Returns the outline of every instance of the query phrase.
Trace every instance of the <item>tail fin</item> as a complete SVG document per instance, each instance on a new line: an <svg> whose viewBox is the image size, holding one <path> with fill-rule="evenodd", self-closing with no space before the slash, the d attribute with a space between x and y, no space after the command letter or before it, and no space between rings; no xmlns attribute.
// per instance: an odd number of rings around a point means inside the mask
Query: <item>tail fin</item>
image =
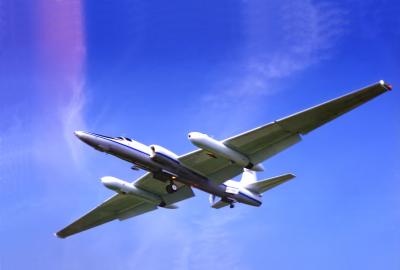
<svg viewBox="0 0 400 270"><path fill-rule="evenodd" d="M288 181L288 180L292 179L296 176L292 174L286 174L284 175L278 176L256 182L252 182L245 185L243 186L249 190L256 193L260 194L268 190ZM243 179L245 173L243 173Z"/></svg>
<svg viewBox="0 0 400 270"><path fill-rule="evenodd" d="M242 186L246 186L257 182L257 179L256 172L245 168L244 169L240 183Z"/></svg>

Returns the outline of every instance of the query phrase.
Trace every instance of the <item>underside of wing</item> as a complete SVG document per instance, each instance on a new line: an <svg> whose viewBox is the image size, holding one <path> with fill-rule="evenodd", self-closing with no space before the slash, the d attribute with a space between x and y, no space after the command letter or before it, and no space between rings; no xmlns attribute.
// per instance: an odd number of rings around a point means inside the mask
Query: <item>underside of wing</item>
<svg viewBox="0 0 400 270"><path fill-rule="evenodd" d="M170 182L164 182L154 178L151 173L147 173L141 178L134 182L134 185L139 188L152 193L160 196L163 202L168 205L190 198L194 196L194 194L191 187L175 181L175 183L178 187L178 191L169 194L166 190L166 186Z"/></svg>
<svg viewBox="0 0 400 270"><path fill-rule="evenodd" d="M391 90L391 86L381 81L375 84L353 92L338 98L325 102L321 104L292 115L284 118L277 121L282 128L292 133L306 134L328 122L346 113L376 97L386 92Z"/></svg>
<svg viewBox="0 0 400 270"><path fill-rule="evenodd" d="M255 163L259 162L283 150L301 140L299 134L304 135L328 122L363 104L386 91L390 90L390 87L382 81L375 84L353 92L343 96L310 108L260 127L225 140L224 144L246 154ZM270 148L276 148L275 151L270 152Z"/></svg>
<svg viewBox="0 0 400 270"><path fill-rule="evenodd" d="M159 206L144 201L140 198L134 195L128 194L117 194L107 200L68 226L56 233L57 236L61 238L65 238L69 236L92 228L116 219L123 220L143 214L157 209ZM152 193L160 196L161 199L165 204L167 206L194 196L194 194L191 188L181 184L176 192L169 194L165 192L165 183L158 180L154 179L149 172L135 182L135 186Z"/></svg>
<svg viewBox="0 0 400 270"><path fill-rule="evenodd" d="M92 210L74 222L55 234L61 238L65 238L69 236L80 232L100 225L113 220L118 219L123 220L129 217L133 217L157 209L156 205L149 204L144 202L138 198L134 196L130 195L125 195L117 194L107 200L103 203Z"/></svg>
<svg viewBox="0 0 400 270"><path fill-rule="evenodd" d="M197 150L182 156L178 158L182 164L200 174L212 180L217 183L222 183L228 177L232 177L240 173L243 169L243 168L232 162L224 158L214 157L204 150Z"/></svg>
<svg viewBox="0 0 400 270"><path fill-rule="evenodd" d="M301 141L301 135L304 135L328 122L353 109L363 104L377 96L391 89L391 87L382 81L380 82L343 96L310 108L300 112L246 132L222 141L228 147L248 157L252 164L257 164L267 159ZM226 159L218 157L204 150L197 150L180 157L179 160L186 166L216 182L221 183L230 178L240 173L242 168Z"/></svg>

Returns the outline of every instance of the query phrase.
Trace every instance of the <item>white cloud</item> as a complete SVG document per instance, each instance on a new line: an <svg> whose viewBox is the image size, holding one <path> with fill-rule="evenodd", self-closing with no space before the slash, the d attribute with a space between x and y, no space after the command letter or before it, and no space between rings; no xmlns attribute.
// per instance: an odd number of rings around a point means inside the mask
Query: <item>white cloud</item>
<svg viewBox="0 0 400 270"><path fill-rule="evenodd" d="M346 11L334 2L324 2L316 4L312 1L286 1L276 4L260 1L248 1L245 5L244 19L246 42L242 60L237 64L241 71L215 82L215 87L205 94L202 101L207 106L199 105L207 109L200 113L200 118L210 118L209 125L221 126L223 122L225 127L220 134L231 133L235 126L239 126L245 122L256 117L260 101L265 107L265 101L264 97L275 92L279 82L279 89L284 88L284 80L291 76L327 59L334 53L335 47L346 32ZM229 127L226 121L227 116L235 120L235 124Z"/></svg>
<svg viewBox="0 0 400 270"><path fill-rule="evenodd" d="M191 242L187 244L184 248L186 254L181 254L184 260L186 257L187 264L185 267L175 269L188 269L187 265L192 269L245 269L244 263L240 256L239 257L241 247L236 245L239 235L233 234L239 230L235 228L236 222L243 217L240 207L233 210L229 209L215 210L210 213L208 217L200 220L196 223L197 230L194 235L196 235Z"/></svg>
<svg viewBox="0 0 400 270"><path fill-rule="evenodd" d="M67 143L73 160L77 163L78 159L82 154L80 150L82 144L77 140L73 134L74 131L78 130L85 130L85 126L86 126L83 113L83 109L85 104L84 87L84 79L75 79L71 81L71 85L70 89L71 95L70 102L63 107L61 111L61 117L63 132L63 136Z"/></svg>

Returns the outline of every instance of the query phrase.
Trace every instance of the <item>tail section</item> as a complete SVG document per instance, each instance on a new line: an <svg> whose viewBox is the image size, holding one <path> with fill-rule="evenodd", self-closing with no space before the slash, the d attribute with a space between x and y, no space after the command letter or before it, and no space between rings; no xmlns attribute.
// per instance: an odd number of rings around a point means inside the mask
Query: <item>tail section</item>
<svg viewBox="0 0 400 270"><path fill-rule="evenodd" d="M244 168L244 169L240 183L242 186L246 186L257 182L257 178L256 173L255 171Z"/></svg>
<svg viewBox="0 0 400 270"><path fill-rule="evenodd" d="M270 178L264 180L258 181L257 180L256 172L248 169L244 169L240 182L229 180L224 183L224 185L226 188L226 197L221 198L211 194L209 198L210 203L212 207L217 209L222 208L226 206L234 207L234 203L238 202L243 202L250 205L259 206L260 204L261 194L268 190L288 181L296 176L292 174L286 174ZM244 196L252 198L257 201L258 201L258 205L246 201L240 196L240 200L234 196L238 194ZM232 193L231 197L228 193ZM232 192L229 191L232 189Z"/></svg>
<svg viewBox="0 0 400 270"><path fill-rule="evenodd" d="M273 188L294 178L296 176L292 174L285 174L283 175L274 177L263 180L256 182L257 181L249 182L245 182L248 183L244 185L245 188L255 193L261 194L268 190ZM243 174L242 181L245 176L245 171ZM245 181L248 181L252 179L249 179ZM254 178L255 176L255 171L254 173Z"/></svg>

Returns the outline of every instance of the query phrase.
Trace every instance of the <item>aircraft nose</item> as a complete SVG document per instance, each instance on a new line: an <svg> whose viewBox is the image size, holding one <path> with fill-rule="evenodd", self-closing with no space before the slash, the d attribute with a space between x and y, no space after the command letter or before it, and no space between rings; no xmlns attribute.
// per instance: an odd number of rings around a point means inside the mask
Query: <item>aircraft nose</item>
<svg viewBox="0 0 400 270"><path fill-rule="evenodd" d="M85 132L81 131L75 131L74 133L78 138L82 138L84 136Z"/></svg>
<svg viewBox="0 0 400 270"><path fill-rule="evenodd" d="M103 141L101 138L101 135L93 134L88 132L82 131L74 131L75 135L82 141L87 144L93 147L97 150L103 152L108 152L110 149L110 147L108 143Z"/></svg>
<svg viewBox="0 0 400 270"><path fill-rule="evenodd" d="M95 143L94 140L93 136L83 131L76 131L74 132L77 137L82 141L90 145L93 145Z"/></svg>

